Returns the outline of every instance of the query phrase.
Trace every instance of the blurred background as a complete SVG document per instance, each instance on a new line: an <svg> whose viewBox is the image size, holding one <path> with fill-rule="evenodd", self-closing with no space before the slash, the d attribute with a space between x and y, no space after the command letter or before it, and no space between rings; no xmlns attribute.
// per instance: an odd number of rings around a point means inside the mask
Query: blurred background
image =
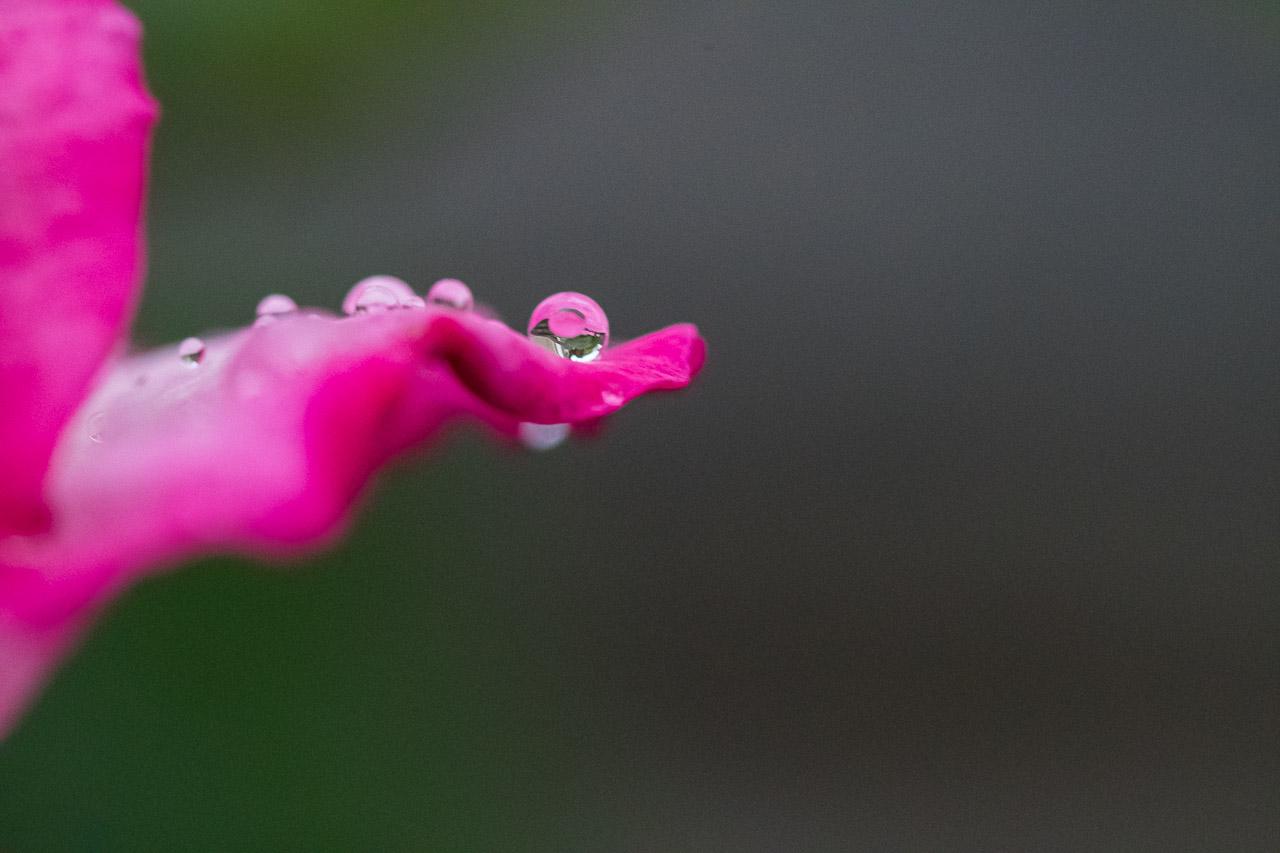
<svg viewBox="0 0 1280 853"><path fill-rule="evenodd" d="M332 552L286 570L213 558L142 584L115 604L0 755L0 850L554 850L558 851L1277 850L1280 834L1280 5L1269 0L1137 4L1074 2L522 3L392 0L137 0L152 87L163 104L150 200L150 277L135 336L151 345L246 321L267 291L335 308L349 284L370 273L398 274L419 287L455 275L517 325L546 293L575 288L599 298L620 338L686 319L700 324L712 348L706 372L690 392L643 400L618 416L601 438L540 455L517 455L472 435L398 466L377 484L351 536Z"/></svg>

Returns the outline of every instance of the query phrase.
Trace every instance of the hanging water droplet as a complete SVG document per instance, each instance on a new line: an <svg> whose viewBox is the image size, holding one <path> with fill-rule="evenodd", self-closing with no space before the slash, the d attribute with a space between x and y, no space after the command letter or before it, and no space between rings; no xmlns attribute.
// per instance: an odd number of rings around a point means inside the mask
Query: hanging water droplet
<svg viewBox="0 0 1280 853"><path fill-rule="evenodd" d="M561 292L546 298L535 308L529 320L528 334L561 357L580 362L590 362L598 358L608 342L609 327L607 317L599 305L591 298L577 292Z"/></svg>
<svg viewBox="0 0 1280 853"><path fill-rule="evenodd" d="M569 424L565 423L557 424L539 424L527 422L521 422L518 427L518 436L522 444L527 448L537 451L545 451L555 448L564 442L570 434L571 429Z"/></svg>
<svg viewBox="0 0 1280 853"><path fill-rule="evenodd" d="M458 279L445 278L435 282L427 292L426 301L431 304L465 311L470 310L474 304L473 294L468 286Z"/></svg>
<svg viewBox="0 0 1280 853"><path fill-rule="evenodd" d="M88 438L95 443L102 443L103 440L102 431L103 422L105 418L105 413L100 411L92 414L87 423Z"/></svg>
<svg viewBox="0 0 1280 853"><path fill-rule="evenodd" d="M180 343L178 349L178 354L182 362L189 367L195 368L202 362L205 354L205 343L198 337L188 337Z"/></svg>
<svg viewBox="0 0 1280 853"><path fill-rule="evenodd" d="M286 295L278 294L269 294L257 304L255 325L261 326L270 324L281 318L297 311L298 307L295 301Z"/></svg>
<svg viewBox="0 0 1280 853"><path fill-rule="evenodd" d="M359 313L376 313L398 307L404 300L417 296L404 280L392 276L378 275L365 278L354 285L344 299L342 308L345 314L352 315Z"/></svg>

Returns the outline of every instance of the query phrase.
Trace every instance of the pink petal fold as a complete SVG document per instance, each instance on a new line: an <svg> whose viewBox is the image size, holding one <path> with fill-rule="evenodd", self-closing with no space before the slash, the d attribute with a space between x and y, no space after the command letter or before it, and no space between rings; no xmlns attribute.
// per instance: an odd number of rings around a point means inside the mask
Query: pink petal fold
<svg viewBox="0 0 1280 853"><path fill-rule="evenodd" d="M85 616L139 574L195 553L235 550L258 554L294 553L327 541L340 530L358 496L374 472L395 454L425 443L456 419L471 419L511 437L521 422L589 424L648 391L684 387L701 367L705 347L694 326L676 325L612 348L590 365L558 358L523 335L477 314L434 308L395 310L348 318L305 312L208 340L202 364L184 364L173 347L117 360L72 420L52 460L48 493L56 524L48 534L0 539L0 730L39 685Z"/></svg>
<svg viewBox="0 0 1280 853"><path fill-rule="evenodd" d="M49 524L42 491L47 464L58 435L127 324L136 293L141 263L141 219L148 138L157 110L145 90L138 51L139 26L130 14L109 0L0 0L0 414L0 533L38 531Z"/></svg>

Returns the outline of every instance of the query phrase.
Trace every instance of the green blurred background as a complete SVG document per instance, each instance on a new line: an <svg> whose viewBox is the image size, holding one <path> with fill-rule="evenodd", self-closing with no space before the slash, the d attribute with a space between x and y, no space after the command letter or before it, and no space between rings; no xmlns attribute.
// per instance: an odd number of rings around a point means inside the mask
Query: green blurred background
<svg viewBox="0 0 1280 853"><path fill-rule="evenodd" d="M599 439L525 456L466 434L392 469L371 492L350 536L329 553L290 568L211 558L138 585L112 606L0 754L0 850L558 850L612 851L1280 849L1280 752L1274 748L1280 665L1279 243L1280 33L1277 3L901 2L894 0L524 3L301 0L139 1L151 87L163 105L150 194L150 276L134 335L144 345L247 322L265 292L333 308L357 278L388 272L419 286L455 275L515 324L548 292L576 288L599 298L623 339L674 321L698 321L711 344L709 366L693 390L629 406Z"/></svg>

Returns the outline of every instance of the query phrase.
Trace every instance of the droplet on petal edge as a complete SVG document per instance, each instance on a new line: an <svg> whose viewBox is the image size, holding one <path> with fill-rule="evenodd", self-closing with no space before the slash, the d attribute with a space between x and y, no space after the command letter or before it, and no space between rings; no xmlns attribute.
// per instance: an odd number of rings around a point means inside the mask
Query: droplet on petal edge
<svg viewBox="0 0 1280 853"><path fill-rule="evenodd" d="M184 364L192 368L198 367L203 360L205 353L205 344L200 338L194 337L185 338L179 345L178 350L179 357Z"/></svg>
<svg viewBox="0 0 1280 853"><path fill-rule="evenodd" d="M288 296L280 294L269 294L257 304L255 325L266 325L274 322L282 317L295 313L298 309L296 302Z"/></svg>
<svg viewBox="0 0 1280 853"><path fill-rule="evenodd" d="M608 343L609 329L607 317L599 304L589 297L577 292L560 292L547 297L531 313L527 332L533 339L561 357L580 362L591 362L599 357Z"/></svg>
<svg viewBox="0 0 1280 853"><path fill-rule="evenodd" d="M401 279L393 276L378 275L365 278L355 284L347 294L342 303L343 312L349 316L358 314L375 313L399 307L407 300L418 298L411 287Z"/></svg>
<svg viewBox="0 0 1280 853"><path fill-rule="evenodd" d="M521 422L518 427L518 438L526 448L536 451L548 451L562 444L568 437L572 429L568 423L553 424L539 424L527 422Z"/></svg>
<svg viewBox="0 0 1280 853"><path fill-rule="evenodd" d="M460 280L449 278L444 278L434 283L427 293L426 300L429 304L465 311L471 310L474 304L474 298L472 292L468 286Z"/></svg>

